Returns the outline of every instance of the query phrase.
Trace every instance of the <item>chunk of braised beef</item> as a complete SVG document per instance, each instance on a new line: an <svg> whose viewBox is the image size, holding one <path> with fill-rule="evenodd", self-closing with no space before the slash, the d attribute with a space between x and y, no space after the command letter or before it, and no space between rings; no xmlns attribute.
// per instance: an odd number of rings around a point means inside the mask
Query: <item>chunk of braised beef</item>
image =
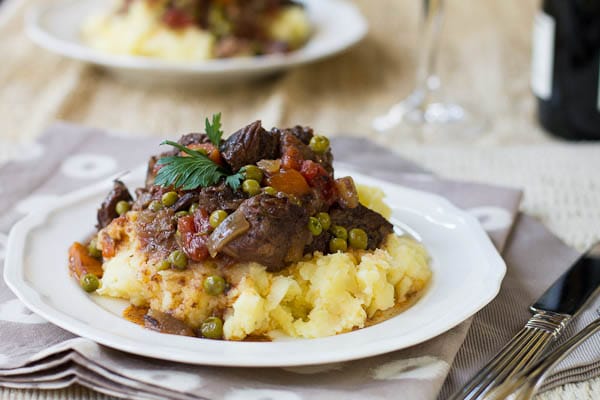
<svg viewBox="0 0 600 400"><path fill-rule="evenodd" d="M131 201L132 197L124 183L118 180L114 180L113 189L111 190L103 201L97 213L97 223L96 227L99 229L106 227L111 221L119 216L116 210L116 206L119 201Z"/></svg>
<svg viewBox="0 0 600 400"><path fill-rule="evenodd" d="M263 42L268 35L265 24L261 15L272 15L283 6L297 4L288 0L229 0L227 1L221 1L220 8L223 14L223 18L230 23L232 34L239 37L254 39Z"/></svg>
<svg viewBox="0 0 600 400"><path fill-rule="evenodd" d="M146 187L142 187L135 190L136 198L133 204L132 209L135 211L139 211L146 208L152 200L153 196L150 190Z"/></svg>
<svg viewBox="0 0 600 400"><path fill-rule="evenodd" d="M312 237L312 241L307 245L306 245L304 250L304 254L308 254L312 255L316 251L320 252L323 254L329 254L329 242L332 237L331 233L327 231L323 231L320 235Z"/></svg>
<svg viewBox="0 0 600 400"><path fill-rule="evenodd" d="M393 232L393 225L378 213L360 204L356 207L343 209L337 207L330 210L331 221L333 225L339 225L345 227L348 231L353 228L359 228L364 230L368 236L368 249L373 250L379 247L387 236Z"/></svg>
<svg viewBox="0 0 600 400"><path fill-rule="evenodd" d="M197 201L198 193L194 191L195 192L188 192L181 194L174 204L170 208L175 212L184 210L188 210L193 203Z"/></svg>
<svg viewBox="0 0 600 400"><path fill-rule="evenodd" d="M273 159L278 158L279 140L279 136L265 130L262 126L260 121L256 121L251 124L239 130L230 136L221 146L221 156L234 172L246 165L255 163L263 159Z"/></svg>
<svg viewBox="0 0 600 400"><path fill-rule="evenodd" d="M161 201L163 195L168 192L172 191L173 187L164 187L156 185L152 185L148 187L136 189L136 199L133 204L132 208L134 211L138 211L146 209L152 201ZM168 208L175 212L188 209L195 201L197 203L198 193L195 191L181 193L175 203Z"/></svg>
<svg viewBox="0 0 600 400"><path fill-rule="evenodd" d="M309 127L304 127L297 125L291 128L281 129L275 127L271 129L272 132L281 135L285 133L290 133L297 137L304 144L308 145L313 136L314 136L313 129Z"/></svg>
<svg viewBox="0 0 600 400"><path fill-rule="evenodd" d="M293 128L281 131L280 148L280 152L284 168L293 168L299 170L301 168L303 161L308 160L316 162L321 165L328 174L332 176L333 174L333 157L330 149L323 153L317 153L312 150L309 145L304 142L302 136L294 132Z"/></svg>
<svg viewBox="0 0 600 400"><path fill-rule="evenodd" d="M329 203L324 196L322 192L312 187L309 192L299 198L302 206L306 211L308 215L314 215L320 212L324 212L328 211L329 207Z"/></svg>
<svg viewBox="0 0 600 400"><path fill-rule="evenodd" d="M197 196L197 200L199 207L204 209L210 213L219 209L227 211L229 213L237 209L246 198L243 192L234 190L223 182L222 182L215 186L206 187L201 189Z"/></svg>
<svg viewBox="0 0 600 400"><path fill-rule="evenodd" d="M319 153L315 154L315 156L314 160L324 167L327 172L332 176L334 171L333 166L333 159L334 161L333 154L331 150L332 149L329 149L323 153Z"/></svg>
<svg viewBox="0 0 600 400"><path fill-rule="evenodd" d="M186 336L195 336L194 331L185 323L169 314L157 310L149 309L147 313L144 317L144 326L149 329L163 333Z"/></svg>
<svg viewBox="0 0 600 400"><path fill-rule="evenodd" d="M248 199L241 204L236 213L242 213L250 225L250 229L226 244L220 252L234 258L239 261L253 261L265 265L269 271L278 271L284 268L286 264L300 260L304 253L305 246L310 239L310 233L308 229L308 215L304 208L293 203L288 199L261 194Z"/></svg>
<svg viewBox="0 0 600 400"><path fill-rule="evenodd" d="M300 170L300 169L304 160L313 160L314 157L314 153L309 146L305 144L297 137L292 133L288 131L283 131L280 140L280 151L282 162L282 166L286 169L293 169Z"/></svg>
<svg viewBox="0 0 600 400"><path fill-rule="evenodd" d="M136 211L139 211L147 208L150 203L154 200L160 201L163 194L171 190L171 188L154 185L153 184L147 187L136 189L136 199L133 204L132 209Z"/></svg>
<svg viewBox="0 0 600 400"><path fill-rule="evenodd" d="M210 140L208 136L204 133L187 133L189 134L182 135L180 139L179 138L178 143L184 146L188 146L194 144L203 144L210 143ZM178 152L176 149L176 153Z"/></svg>
<svg viewBox="0 0 600 400"><path fill-rule="evenodd" d="M177 249L177 245L175 237L176 227L174 213L171 209L165 208L155 212L146 209L139 212L135 224L135 229L142 246L148 253L152 253L158 259L165 259L173 250Z"/></svg>

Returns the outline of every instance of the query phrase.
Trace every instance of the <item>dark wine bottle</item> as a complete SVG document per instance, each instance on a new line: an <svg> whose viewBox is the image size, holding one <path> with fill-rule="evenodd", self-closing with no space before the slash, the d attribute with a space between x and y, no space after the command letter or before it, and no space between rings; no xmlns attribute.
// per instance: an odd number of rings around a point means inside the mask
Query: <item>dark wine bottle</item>
<svg viewBox="0 0 600 400"><path fill-rule="evenodd" d="M537 97L539 122L550 133L570 140L600 140L600 0L543 0L541 11L536 15L534 24L531 85L533 93Z"/></svg>

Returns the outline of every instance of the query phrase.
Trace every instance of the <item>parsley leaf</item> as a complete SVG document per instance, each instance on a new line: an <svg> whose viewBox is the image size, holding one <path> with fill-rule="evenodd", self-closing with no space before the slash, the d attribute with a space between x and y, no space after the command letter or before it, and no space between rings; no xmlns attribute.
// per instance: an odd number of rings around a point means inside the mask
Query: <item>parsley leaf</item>
<svg viewBox="0 0 600 400"><path fill-rule="evenodd" d="M221 129L221 113L213 114L212 119L212 124L207 117L205 123L205 127L206 133L212 143L218 148L219 148L223 132Z"/></svg>
<svg viewBox="0 0 600 400"><path fill-rule="evenodd" d="M244 174L241 172L236 173L236 174L228 176L225 181L227 185L231 187L233 190L237 190L241 186L242 182L244 179Z"/></svg>
<svg viewBox="0 0 600 400"><path fill-rule="evenodd" d="M202 152L190 149L178 143L169 140L161 142L161 145L170 145L187 154L189 156L181 156L177 155L164 157L158 160L157 164L162 166L154 180L154 184L165 187L172 186L177 189L187 190L191 190L201 187L206 187L215 185L223 178L225 178L225 183L236 191L240 187L244 177L242 171L232 175L215 163Z"/></svg>
<svg viewBox="0 0 600 400"><path fill-rule="evenodd" d="M162 166L155 179L154 184L162 186L171 186L185 190L192 190L201 187L211 186L217 184L219 180L227 175L220 167L201 152L190 149L175 142L169 141L163 141L161 145L167 144L172 146L187 154L187 157L179 156L169 156L161 158L157 163Z"/></svg>

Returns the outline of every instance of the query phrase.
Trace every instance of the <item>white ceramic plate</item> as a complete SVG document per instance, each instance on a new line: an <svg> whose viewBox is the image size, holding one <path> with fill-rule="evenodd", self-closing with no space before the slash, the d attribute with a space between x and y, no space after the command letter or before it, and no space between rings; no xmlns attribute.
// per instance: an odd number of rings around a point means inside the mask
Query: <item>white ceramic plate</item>
<svg viewBox="0 0 600 400"><path fill-rule="evenodd" d="M447 331L478 311L496 296L505 272L505 265L476 219L455 207L441 197L401 187L352 172L337 170L339 176L352 175L357 182L380 187L385 190L387 203L393 208L393 221L398 228L424 243L432 258L433 280L425 295L413 306L399 315L374 326L327 338L260 342L227 342L161 334L143 328L120 317L126 302L87 295L69 275L67 251L74 240L82 240L92 232L98 206L113 184L109 180L67 195L21 220L10 232L4 275L7 285L33 311L62 328L110 347L136 354L168 360L197 364L232 366L293 366L337 362L371 356L415 345ZM145 168L141 168L122 178L131 187L142 186Z"/></svg>
<svg viewBox="0 0 600 400"><path fill-rule="evenodd" d="M346 0L303 0L315 32L304 48L285 55L272 55L248 58L238 58L186 63L182 62L169 62L153 58L108 54L91 48L81 41L80 34L82 21L92 13L106 7L106 3L98 0L65 0L57 2L48 2L32 9L27 16L27 33L32 40L42 47L67 57L87 62L104 67L123 78L137 81L175 83L209 83L234 82L265 75L334 55L354 45L364 37L368 29L366 21L357 8Z"/></svg>

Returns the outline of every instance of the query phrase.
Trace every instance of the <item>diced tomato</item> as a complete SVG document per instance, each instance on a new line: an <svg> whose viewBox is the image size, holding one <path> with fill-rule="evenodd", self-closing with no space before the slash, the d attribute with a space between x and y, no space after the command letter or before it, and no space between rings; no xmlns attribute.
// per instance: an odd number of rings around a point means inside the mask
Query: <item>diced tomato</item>
<svg viewBox="0 0 600 400"><path fill-rule="evenodd" d="M216 146L211 143L196 143L188 145L187 147L193 150L204 150L207 154L208 158L212 160L215 163L219 165L223 165L221 156L220 152ZM183 152L181 155L186 156Z"/></svg>
<svg viewBox="0 0 600 400"><path fill-rule="evenodd" d="M303 161L303 157L300 151L297 147L293 146L288 146L284 149L281 161L282 159L282 167L287 170L291 169L300 170Z"/></svg>
<svg viewBox="0 0 600 400"><path fill-rule="evenodd" d="M197 262L202 261L209 257L209 253L206 244L208 240L208 235L209 231L207 226L211 226L208 223L208 213L202 209L198 209L194 215L189 215L178 218L178 230L181 235L182 246L183 250L190 259Z"/></svg>
<svg viewBox="0 0 600 400"><path fill-rule="evenodd" d="M193 215L187 215L177 218L178 230L182 236L183 235L190 233L194 234L196 231L194 223L194 219Z"/></svg>
<svg viewBox="0 0 600 400"><path fill-rule="evenodd" d="M198 262L205 260L209 257L209 252L207 248L208 235L197 234L189 236L188 237L187 245L184 249L185 252L191 260Z"/></svg>
<svg viewBox="0 0 600 400"><path fill-rule="evenodd" d="M309 185L313 187L317 185L312 183L312 182L323 177L329 177L327 172L319 163L309 160L304 160L301 166L300 171L309 184Z"/></svg>
<svg viewBox="0 0 600 400"><path fill-rule="evenodd" d="M301 173L294 169L289 169L287 170L283 170L276 174L267 178L267 183L278 191L299 196L303 195L309 192L310 188L306 180Z"/></svg>
<svg viewBox="0 0 600 400"><path fill-rule="evenodd" d="M335 182L322 165L316 162L309 160L305 160L302 164L300 171L310 186L319 190L322 196L329 205L335 202L337 190L336 189Z"/></svg>
<svg viewBox="0 0 600 400"><path fill-rule="evenodd" d="M103 274L102 264L99 260L90 256L87 247L76 241L70 248L68 253L69 255L69 268L71 275L79 279L84 275L89 273L101 278Z"/></svg>

